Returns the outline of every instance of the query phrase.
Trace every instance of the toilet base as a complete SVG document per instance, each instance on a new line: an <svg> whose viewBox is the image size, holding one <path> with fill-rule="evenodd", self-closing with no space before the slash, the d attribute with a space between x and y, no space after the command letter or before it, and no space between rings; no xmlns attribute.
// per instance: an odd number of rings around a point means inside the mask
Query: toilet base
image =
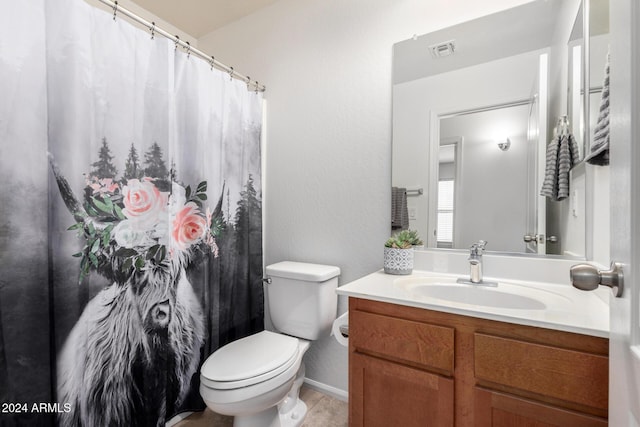
<svg viewBox="0 0 640 427"><path fill-rule="evenodd" d="M307 410L307 406L299 397L300 389L303 383L306 371L304 362L301 365L297 373L290 391L285 399L278 405L278 409L281 427L300 427L306 416Z"/></svg>
<svg viewBox="0 0 640 427"><path fill-rule="evenodd" d="M255 414L235 416L234 418L233 427L254 427L258 426L263 427L300 427L305 419L307 411L307 405L299 399L291 410L285 413L280 413L277 406L272 407L268 409Z"/></svg>
<svg viewBox="0 0 640 427"><path fill-rule="evenodd" d="M280 427L300 427L306 418L307 408L306 404L302 400L298 399L295 405L289 412L279 414L280 423Z"/></svg>
<svg viewBox="0 0 640 427"><path fill-rule="evenodd" d="M257 413L246 415L238 415L234 417L233 427L300 427L305 419L307 411L307 406L299 397L299 392L304 380L305 372L305 366L302 362L297 373L290 390L285 398L277 405Z"/></svg>
<svg viewBox="0 0 640 427"><path fill-rule="evenodd" d="M254 427L258 426L271 427L281 427L277 407L274 406L257 413L245 415L238 415L234 417L233 427Z"/></svg>

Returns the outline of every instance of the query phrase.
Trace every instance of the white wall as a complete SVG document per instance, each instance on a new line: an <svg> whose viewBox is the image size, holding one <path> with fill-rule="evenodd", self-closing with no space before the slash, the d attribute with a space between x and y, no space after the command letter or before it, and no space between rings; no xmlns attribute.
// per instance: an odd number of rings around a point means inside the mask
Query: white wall
<svg viewBox="0 0 640 427"><path fill-rule="evenodd" d="M264 213L265 264L288 259L337 265L342 269L340 284L350 282L382 267L382 247L390 228L392 56L392 46L395 42L527 2L523 0L486 0L481 2L466 0L282 0L200 39L197 46L244 74L267 85L267 128ZM314 343L305 357L308 378L342 390L347 390L347 350L328 338ZM346 301L340 301L339 312L347 310Z"/></svg>

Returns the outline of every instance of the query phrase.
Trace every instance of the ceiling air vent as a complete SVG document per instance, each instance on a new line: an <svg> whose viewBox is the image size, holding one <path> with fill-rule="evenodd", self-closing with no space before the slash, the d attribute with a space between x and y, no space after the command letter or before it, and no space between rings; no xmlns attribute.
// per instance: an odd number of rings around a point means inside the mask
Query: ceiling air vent
<svg viewBox="0 0 640 427"><path fill-rule="evenodd" d="M435 58L439 58L449 56L453 54L455 50L455 40L451 40L444 42L440 43L429 46L429 51L430 49L431 55Z"/></svg>

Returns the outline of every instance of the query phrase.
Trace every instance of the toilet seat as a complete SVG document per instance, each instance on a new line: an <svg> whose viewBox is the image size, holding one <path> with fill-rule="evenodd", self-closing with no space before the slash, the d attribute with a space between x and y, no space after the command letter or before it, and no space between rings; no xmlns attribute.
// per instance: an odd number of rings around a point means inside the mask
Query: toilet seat
<svg viewBox="0 0 640 427"><path fill-rule="evenodd" d="M206 360L201 369L201 382L209 388L223 390L245 387L265 381L280 375L297 362L299 350L299 340L296 338L268 331L263 331L228 344L217 350Z"/></svg>

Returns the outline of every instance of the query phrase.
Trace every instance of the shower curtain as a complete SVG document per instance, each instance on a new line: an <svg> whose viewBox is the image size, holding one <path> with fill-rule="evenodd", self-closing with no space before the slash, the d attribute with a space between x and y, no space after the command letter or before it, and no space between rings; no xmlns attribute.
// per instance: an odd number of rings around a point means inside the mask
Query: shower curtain
<svg viewBox="0 0 640 427"><path fill-rule="evenodd" d="M260 139L263 97L169 41L77 0L31 0L27 2L0 0L0 148L0 425L127 426L160 426L177 413L205 408L198 392L200 367L206 357L221 345L263 329Z"/></svg>

